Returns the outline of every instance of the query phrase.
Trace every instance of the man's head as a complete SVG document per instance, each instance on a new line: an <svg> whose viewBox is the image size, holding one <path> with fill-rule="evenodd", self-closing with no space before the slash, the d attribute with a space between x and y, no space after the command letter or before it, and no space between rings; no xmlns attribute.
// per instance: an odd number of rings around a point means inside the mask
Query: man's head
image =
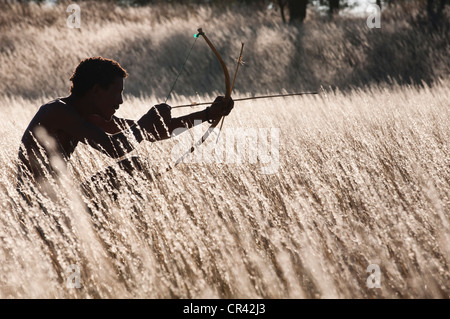
<svg viewBox="0 0 450 319"><path fill-rule="evenodd" d="M79 63L70 79L72 83L70 91L73 96L79 98L87 96L92 104L92 112L98 114L106 120L110 120L112 116L122 103L123 79L128 76L127 72L122 68L118 62L100 57L94 57L85 59Z"/></svg>

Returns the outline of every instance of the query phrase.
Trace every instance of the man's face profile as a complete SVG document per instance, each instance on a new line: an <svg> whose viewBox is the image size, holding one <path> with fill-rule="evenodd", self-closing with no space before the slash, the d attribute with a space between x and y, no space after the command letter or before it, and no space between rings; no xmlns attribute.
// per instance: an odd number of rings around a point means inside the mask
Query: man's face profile
<svg viewBox="0 0 450 319"><path fill-rule="evenodd" d="M93 89L94 103L94 108L93 113L95 113L102 117L106 121L111 121L112 117L116 111L123 102L122 96L124 81L122 77L116 77L115 79L106 89L101 87L100 85L95 85Z"/></svg>

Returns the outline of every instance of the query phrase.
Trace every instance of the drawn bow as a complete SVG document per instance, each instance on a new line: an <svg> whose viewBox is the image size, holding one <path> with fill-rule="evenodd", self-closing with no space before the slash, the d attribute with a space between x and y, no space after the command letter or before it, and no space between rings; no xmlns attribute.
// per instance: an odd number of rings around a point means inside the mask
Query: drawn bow
<svg viewBox="0 0 450 319"><path fill-rule="evenodd" d="M230 83L230 78L228 70L223 60L218 52L214 46L205 34L201 28L199 28L196 37L202 36L215 55L222 67L224 75L225 81L225 92L224 101L230 100L232 91L232 86ZM209 136L214 129L219 123L222 120L223 116L213 121L211 125L199 140L184 154L174 163L177 165L184 160L185 157L194 152L195 148L199 147ZM241 50L241 56L242 54L242 48ZM236 73L234 78L235 80Z"/></svg>

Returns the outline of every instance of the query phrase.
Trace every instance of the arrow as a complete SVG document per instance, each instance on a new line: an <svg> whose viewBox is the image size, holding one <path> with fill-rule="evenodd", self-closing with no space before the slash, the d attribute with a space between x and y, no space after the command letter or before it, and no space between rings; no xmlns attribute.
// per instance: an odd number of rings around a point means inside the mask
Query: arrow
<svg viewBox="0 0 450 319"><path fill-rule="evenodd" d="M258 99L272 98L283 97L294 96L307 95L318 94L318 92L302 92L300 93L289 93L285 94L267 95L242 98L234 99L232 100L236 102L239 101L251 100ZM196 102L192 102L191 104L187 104L175 106L172 107L172 109L177 108L188 107L192 107L201 105L205 105L214 104L214 102L204 102L200 103Z"/></svg>

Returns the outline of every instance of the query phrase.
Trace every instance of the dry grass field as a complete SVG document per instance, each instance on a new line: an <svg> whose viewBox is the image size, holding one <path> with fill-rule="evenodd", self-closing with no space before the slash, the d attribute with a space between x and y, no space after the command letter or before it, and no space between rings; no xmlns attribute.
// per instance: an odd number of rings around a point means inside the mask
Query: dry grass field
<svg viewBox="0 0 450 319"><path fill-rule="evenodd" d="M448 298L450 294L450 142L450 67L448 26L431 32L421 18L417 7L394 9L382 15L382 29L368 29L364 19L339 17L330 22L311 12L303 27L282 24L276 14L269 11L221 10L205 7L168 7L129 8L81 2L81 29L68 29L66 3L55 6L0 5L0 167L0 298ZM170 141L141 143L131 155L148 160L148 169L131 176L119 170L120 192L101 184L82 193L80 184L115 162L94 150L80 144L60 180L48 179L55 192L38 193L30 206L16 193L16 161L21 135L40 105L56 97L68 95L70 73L82 58L99 55L117 60L130 74L125 83L125 98L118 115L136 120L153 105L164 101L200 25L222 54L232 73L241 43L245 41L244 62L237 77L234 98L286 91L319 90L319 95L237 102L232 113L227 117L217 145L212 137L185 162L166 172L177 157L175 150L190 132ZM174 105L194 101L210 101L223 92L223 76L220 66L202 39L198 40L168 103ZM206 154L227 142L227 160L206 161ZM272 133L249 139L244 148L238 148L233 139L243 132ZM371 286L370 265L379 266L379 288ZM184 114L191 109L175 109L173 115ZM263 157L261 147L270 149Z"/></svg>

